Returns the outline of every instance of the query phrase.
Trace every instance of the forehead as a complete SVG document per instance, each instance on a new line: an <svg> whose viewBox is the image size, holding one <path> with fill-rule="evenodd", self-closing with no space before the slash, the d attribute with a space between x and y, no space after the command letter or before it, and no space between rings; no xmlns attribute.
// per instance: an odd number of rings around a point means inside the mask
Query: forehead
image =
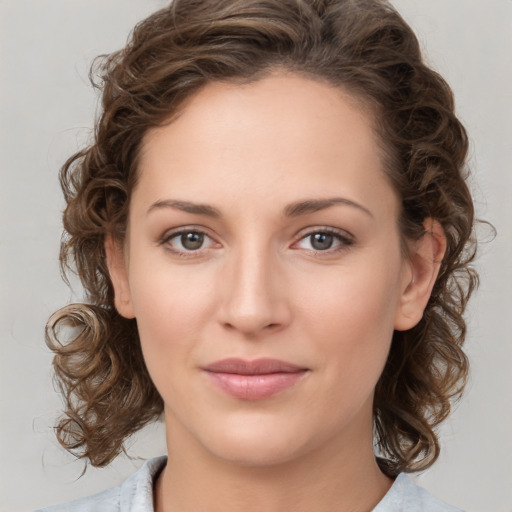
<svg viewBox="0 0 512 512"><path fill-rule="evenodd" d="M140 157L140 186L153 195L157 195L167 187L172 188L175 196L187 194L191 187L198 188L206 202L220 190L234 194L252 192L251 199L260 191L267 197L274 191L285 191L291 202L307 191L310 197L332 196L332 188L358 195L364 190L386 185L386 177L383 171L382 157L370 109L364 108L359 100L345 91L321 82L291 74L278 73L248 84L210 83L188 100L178 116L170 122L152 130L146 135Z"/></svg>
<svg viewBox="0 0 512 512"><path fill-rule="evenodd" d="M145 143L167 128L171 124L176 126L176 132L191 128L199 137L203 132L209 139L213 136L223 137L222 128L231 128L232 123L236 124L237 131L243 135L250 133L253 138L261 134L264 126L267 133L278 132L283 137L286 133L297 134L300 129L305 127L313 144L315 132L327 133L328 123L340 130L344 121L360 128L364 127L369 142L376 142L378 138L374 129L374 113L368 101L363 101L361 97L340 87L335 87L322 80L310 78L282 70L276 71L265 77L249 83L240 84L229 82L210 82L187 99L168 123L164 123L161 128L151 129L145 138ZM345 138L350 138L352 130L346 130L341 135ZM230 138L236 134L228 133ZM143 150L148 146L144 143Z"/></svg>

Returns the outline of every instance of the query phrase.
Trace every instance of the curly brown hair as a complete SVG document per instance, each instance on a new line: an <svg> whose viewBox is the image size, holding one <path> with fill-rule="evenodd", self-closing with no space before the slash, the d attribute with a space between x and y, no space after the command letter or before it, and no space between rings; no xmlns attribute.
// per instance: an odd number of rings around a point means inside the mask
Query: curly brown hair
<svg viewBox="0 0 512 512"><path fill-rule="evenodd" d="M469 362L461 349L467 329L462 315L478 277L470 265L475 253L473 205L466 182L465 159L468 145L465 130L455 115L452 92L444 80L424 63L417 39L409 26L385 0L176 0L137 25L124 49L96 60L91 73L101 78L92 83L102 90L102 107L91 146L70 157L61 170L61 183L66 201L61 258L62 271L75 270L85 289L85 303L67 305L49 318L46 341L55 353L54 364L57 381L65 398L65 414L57 427L57 437L64 447L95 466L104 466L120 453L128 436L161 415L164 405L145 368L135 320L125 319L115 309L113 288L107 268L104 245L107 233L123 241L131 193L136 184L138 155L145 133L174 117L187 99L208 83L217 81L240 83L252 82L279 68L339 87L357 97L373 112L385 159L385 169L402 202L400 224L403 240L418 239L424 234L423 221L430 216L442 225L448 245L435 286L420 323L406 332L395 331L388 360L376 389L374 402L375 448L387 459L387 473L427 469L440 454L436 428L447 416L453 399L461 395L467 376Z"/></svg>

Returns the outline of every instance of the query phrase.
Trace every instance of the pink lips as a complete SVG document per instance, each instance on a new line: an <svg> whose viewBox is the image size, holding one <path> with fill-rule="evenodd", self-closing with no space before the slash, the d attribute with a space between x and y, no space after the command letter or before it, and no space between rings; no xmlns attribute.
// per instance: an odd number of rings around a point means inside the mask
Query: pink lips
<svg viewBox="0 0 512 512"><path fill-rule="evenodd" d="M292 386L300 380L309 370L283 361L272 359L259 359L250 361L234 358L230 358L213 363L203 368L214 385L233 397L246 400L259 400L270 397Z"/></svg>

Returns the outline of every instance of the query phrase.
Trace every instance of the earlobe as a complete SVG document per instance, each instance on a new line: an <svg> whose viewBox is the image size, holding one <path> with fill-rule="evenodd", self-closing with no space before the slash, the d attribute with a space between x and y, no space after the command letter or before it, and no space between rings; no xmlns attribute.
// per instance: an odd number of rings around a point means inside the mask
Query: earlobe
<svg viewBox="0 0 512 512"><path fill-rule="evenodd" d="M116 310L124 317L130 319L136 317L132 305L124 251L121 243L114 238L111 234L107 234L105 241L105 249L107 264L111 281L114 289L114 299Z"/></svg>
<svg viewBox="0 0 512 512"><path fill-rule="evenodd" d="M410 247L409 271L403 289L395 320L395 329L403 331L414 327L421 319L437 278L446 249L446 237L443 229L438 221L429 218L424 221L425 233L420 239L412 243Z"/></svg>

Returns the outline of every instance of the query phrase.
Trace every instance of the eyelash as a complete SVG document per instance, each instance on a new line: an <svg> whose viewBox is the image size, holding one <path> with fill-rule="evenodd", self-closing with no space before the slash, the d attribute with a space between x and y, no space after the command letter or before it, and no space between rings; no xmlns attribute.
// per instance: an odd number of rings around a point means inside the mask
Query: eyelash
<svg viewBox="0 0 512 512"><path fill-rule="evenodd" d="M182 236L188 234L193 234L200 235L213 241L213 238L208 235L204 230L195 228L180 228L179 230L173 231L170 233L165 234L161 241L160 240L160 245L165 246L166 250L179 257L186 258L197 256L204 248L202 247L196 250L184 250L173 248L170 242L174 239Z"/></svg>
<svg viewBox="0 0 512 512"><path fill-rule="evenodd" d="M324 227L326 228L318 228L311 230L301 236L297 241L292 244L292 247L314 235L320 234L332 236L338 243L334 248L329 247L325 250L305 249L309 252L319 256L325 256L338 253L346 250L356 242L352 236L343 231ZM206 239L214 240L204 230L195 228L181 228L166 234L160 241L159 245L165 246L166 250L179 257L186 258L197 257L205 249L201 247L196 250L184 250L173 248L169 241L187 234L192 234L201 235Z"/></svg>
<svg viewBox="0 0 512 512"><path fill-rule="evenodd" d="M306 233L296 242L292 245L295 245L317 234L328 235L332 236L338 243L334 248L331 247L325 250L321 250L309 249L310 252L318 256L326 256L338 253L346 250L355 243L354 238L346 232L326 227L324 228L318 228L310 230Z"/></svg>

